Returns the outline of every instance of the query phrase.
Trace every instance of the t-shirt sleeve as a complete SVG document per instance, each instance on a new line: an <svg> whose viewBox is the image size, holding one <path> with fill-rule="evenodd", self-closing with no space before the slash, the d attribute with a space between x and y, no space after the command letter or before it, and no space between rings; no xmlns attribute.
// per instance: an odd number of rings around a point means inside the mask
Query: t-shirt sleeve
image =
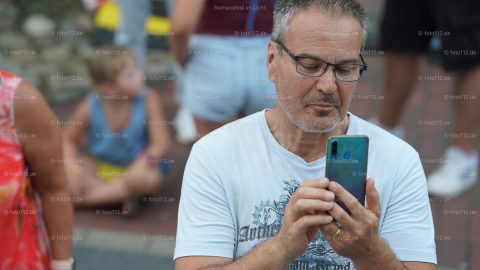
<svg viewBox="0 0 480 270"><path fill-rule="evenodd" d="M174 256L174 260L180 257L189 256L215 256L233 258L235 239L235 229L233 220L229 205L223 185L218 176L218 165L209 153L204 147L203 141L199 140L193 147L187 162L184 173L179 206L178 221Z"/></svg>
<svg viewBox="0 0 480 270"><path fill-rule="evenodd" d="M393 189L385 211L385 216L380 229L381 234L388 243L395 254L400 261L415 261L422 262L437 263L435 242L434 239L434 228L428 193L424 171L418 153L414 150L410 148L398 157L399 165L396 170Z"/></svg>

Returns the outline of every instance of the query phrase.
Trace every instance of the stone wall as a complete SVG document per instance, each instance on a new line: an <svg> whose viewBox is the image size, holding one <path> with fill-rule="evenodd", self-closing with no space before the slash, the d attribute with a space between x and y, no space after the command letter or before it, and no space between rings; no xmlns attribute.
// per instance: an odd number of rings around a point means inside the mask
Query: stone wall
<svg viewBox="0 0 480 270"><path fill-rule="evenodd" d="M87 60L95 54L96 49L92 45L90 36L95 27L93 23L93 14L86 11L78 0L55 1L56 5L48 0L41 1L6 1L0 2L0 68L19 75L39 88L50 102L60 102L81 97L91 88L86 67ZM148 59L146 78L164 78L160 76L170 74L170 66L171 58L165 50L151 50Z"/></svg>

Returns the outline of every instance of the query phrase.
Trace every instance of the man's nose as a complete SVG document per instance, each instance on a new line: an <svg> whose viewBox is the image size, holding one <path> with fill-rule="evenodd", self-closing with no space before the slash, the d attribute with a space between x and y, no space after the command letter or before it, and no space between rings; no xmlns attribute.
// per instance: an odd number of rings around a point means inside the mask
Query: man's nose
<svg viewBox="0 0 480 270"><path fill-rule="evenodd" d="M331 94L337 91L337 86L335 74L334 70L332 66L328 66L326 70L321 76L316 78L317 79L316 84L316 88L326 94Z"/></svg>

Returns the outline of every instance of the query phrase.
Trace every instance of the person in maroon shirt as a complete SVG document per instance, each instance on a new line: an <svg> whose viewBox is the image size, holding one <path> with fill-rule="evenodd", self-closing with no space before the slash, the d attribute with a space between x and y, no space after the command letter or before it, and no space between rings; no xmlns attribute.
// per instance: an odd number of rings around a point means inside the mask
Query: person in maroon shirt
<svg viewBox="0 0 480 270"><path fill-rule="evenodd" d="M181 101L183 107L192 113L198 138L223 125L238 118L274 106L276 98L274 88L268 77L265 66L267 48L272 27L274 0L176 0L171 20L171 31L170 42L173 55L182 69L183 85Z"/></svg>

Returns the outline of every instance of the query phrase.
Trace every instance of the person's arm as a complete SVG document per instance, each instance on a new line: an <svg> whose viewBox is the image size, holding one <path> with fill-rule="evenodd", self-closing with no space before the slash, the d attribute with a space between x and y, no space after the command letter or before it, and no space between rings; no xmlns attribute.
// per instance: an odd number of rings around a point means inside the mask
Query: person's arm
<svg viewBox="0 0 480 270"><path fill-rule="evenodd" d="M148 128L149 144L146 150L146 154L157 159L161 158L165 155L168 150L169 146L171 142L169 131L168 123L164 115L163 109L160 100L160 95L153 90L149 90L147 95L147 120L146 124Z"/></svg>
<svg viewBox="0 0 480 270"><path fill-rule="evenodd" d="M78 146L83 142L84 142L87 136L90 117L90 107L86 99L78 105L73 114L67 123L63 132L63 149L64 157L66 161L64 165L66 170L70 185L70 189L73 196L77 196L71 200L75 203L82 201L81 195L84 188L85 181L81 177L83 169L84 160L81 160L79 155Z"/></svg>
<svg viewBox="0 0 480 270"><path fill-rule="evenodd" d="M273 237L254 249L245 256L233 263L232 264L232 259L219 257L204 257L194 256L177 259L175 266L176 270L230 270L251 269L260 270L267 269L265 270L285 269L290 261L284 259L289 257L281 253L282 249L278 249L280 243L276 243L276 237ZM418 262L404 262L403 265L397 261L397 268L388 268L394 270L433 270L437 269L435 265ZM393 254L386 249L384 253L389 258L394 259ZM370 268L358 268L361 269L372 269ZM363 266L355 265L359 267Z"/></svg>
<svg viewBox="0 0 480 270"><path fill-rule="evenodd" d="M63 132L63 147L64 155L66 160L73 160L78 158L78 145L84 141L87 135L88 127L89 127L90 109L88 102L84 99L77 107L70 118ZM66 167L68 168L72 165L79 165L74 162L67 162Z"/></svg>
<svg viewBox="0 0 480 270"><path fill-rule="evenodd" d="M237 270L244 269L267 270L285 270L291 260L282 247L278 237L275 236L267 240L263 243L255 248L246 255L235 261L229 258L200 256L191 256L179 258L175 261L175 270Z"/></svg>
<svg viewBox="0 0 480 270"><path fill-rule="evenodd" d="M372 247L372 251L375 250L370 257L354 261L355 269L362 270L381 270L385 269L400 270L437 270L437 265L431 263L419 262L402 262L396 257L391 249L385 241L381 240L382 241Z"/></svg>
<svg viewBox="0 0 480 270"><path fill-rule="evenodd" d="M19 136L27 164L32 173L32 183L42 202L43 214L50 240L53 260L68 260L72 255L72 234L73 212L65 170L63 165L62 142L61 133L55 116L40 93L32 86L24 81L19 85L15 95L33 97L28 99L17 98L14 103L15 117L15 126L18 134L28 134L28 136Z"/></svg>
<svg viewBox="0 0 480 270"><path fill-rule="evenodd" d="M188 59L188 52L189 40L191 33L195 30L207 0L197 0L193 1L189 0L176 0L173 12L171 18L171 30L172 34L170 36L169 41L172 53L174 57L180 65L181 67L185 67Z"/></svg>

